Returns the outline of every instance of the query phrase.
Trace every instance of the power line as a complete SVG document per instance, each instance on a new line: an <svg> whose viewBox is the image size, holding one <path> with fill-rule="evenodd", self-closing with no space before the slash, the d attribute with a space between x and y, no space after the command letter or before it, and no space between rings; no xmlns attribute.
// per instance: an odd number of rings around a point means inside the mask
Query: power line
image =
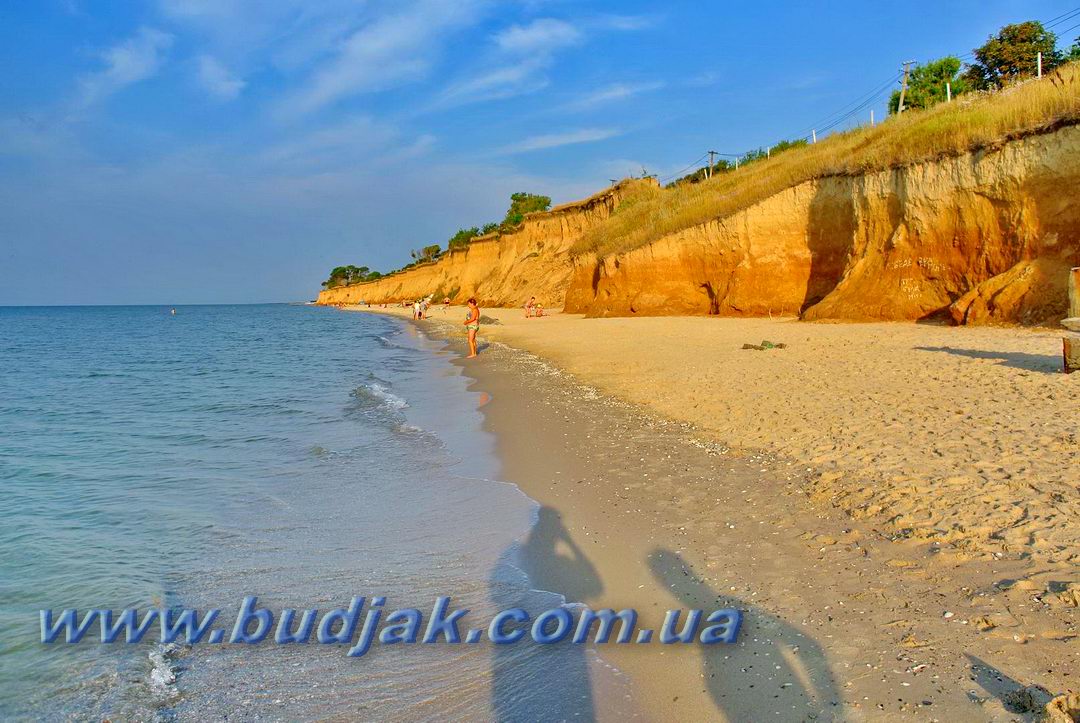
<svg viewBox="0 0 1080 723"><path fill-rule="evenodd" d="M794 140L809 140L812 135L816 136L818 131L825 133L835 128L875 103L888 93L895 82L906 74L915 60L905 64L905 70L899 72L885 83L806 128L802 134L794 137ZM724 156L739 159L745 157L746 152L735 154L709 151L680 171L660 179L662 183L680 176L709 157L709 170L714 166L711 156ZM1043 23L1044 28L1049 29L1080 16L1080 8L1075 8L1051 19ZM950 56L965 63L975 58L975 51L970 51L963 54ZM1055 34L1064 35L1080 27L1080 22Z"/></svg>
<svg viewBox="0 0 1080 723"><path fill-rule="evenodd" d="M819 120L815 123L805 128L801 134L794 137L808 140L812 131L816 129L824 130L833 127L838 116L848 117L852 111L862 110L868 102L873 102L887 89L900 79L902 73L898 72L885 83L831 114Z"/></svg>
<svg viewBox="0 0 1080 723"><path fill-rule="evenodd" d="M1080 8L1076 8L1053 18L1044 23L1044 28L1050 28L1067 21L1080 14Z"/></svg>
<svg viewBox="0 0 1080 723"><path fill-rule="evenodd" d="M659 180L661 184L665 183L667 181L680 176L690 169L697 167L700 162L706 158L708 154L704 154L681 170L674 173Z"/></svg>
<svg viewBox="0 0 1080 723"><path fill-rule="evenodd" d="M861 111L881 97L885 90L904 74L899 72L885 86L875 90L805 129L797 138L802 139L809 139L811 132L818 131L824 132L834 128ZM1080 8L1075 8L1045 22L1043 26L1048 29L1056 26L1080 16ZM952 56L965 63L975 57L975 51L970 51L961 55ZM1064 35L1080 27L1079 23L1058 32L1057 35Z"/></svg>
<svg viewBox="0 0 1080 723"><path fill-rule="evenodd" d="M878 92L878 94L868 99L858 106L852 109L846 114L819 129L824 133L838 126L853 117L860 114L889 93L892 83L889 86Z"/></svg>
<svg viewBox="0 0 1080 723"><path fill-rule="evenodd" d="M1080 28L1080 24L1076 24L1060 32L1060 35L1064 35L1071 32L1072 31L1077 29Z"/></svg>

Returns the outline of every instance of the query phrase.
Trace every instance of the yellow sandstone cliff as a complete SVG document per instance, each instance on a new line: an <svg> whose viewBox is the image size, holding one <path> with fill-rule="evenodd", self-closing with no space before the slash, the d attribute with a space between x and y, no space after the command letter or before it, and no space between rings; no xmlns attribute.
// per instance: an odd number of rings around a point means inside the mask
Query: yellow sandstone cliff
<svg viewBox="0 0 1080 723"><path fill-rule="evenodd" d="M592 198L529 217L519 232L476 242L433 263L376 282L322 292L319 303L392 302L433 294L460 300L475 294L486 305L517 305L534 293L545 303L592 316L645 314L799 315L808 320L915 320L938 316L960 323L1054 323L1066 314L1068 267L1080 265L1080 126L1067 126L974 152L862 175L824 177L794 186L731 215L673 233L634 250L601 258L591 253L571 258L570 248L586 229L613 214L632 185L624 183Z"/></svg>
<svg viewBox="0 0 1080 723"><path fill-rule="evenodd" d="M318 297L319 304L395 303L405 300L410 301L432 295L438 302L448 295L457 304L474 295L482 306L517 306L533 295L545 306L562 306L572 270L569 250L587 229L607 219L625 196L639 184L656 185L654 181L626 180L585 200L559 206L547 212L529 214L520 228L512 233L476 238L464 249L447 252L437 261L417 266L370 282L324 290Z"/></svg>

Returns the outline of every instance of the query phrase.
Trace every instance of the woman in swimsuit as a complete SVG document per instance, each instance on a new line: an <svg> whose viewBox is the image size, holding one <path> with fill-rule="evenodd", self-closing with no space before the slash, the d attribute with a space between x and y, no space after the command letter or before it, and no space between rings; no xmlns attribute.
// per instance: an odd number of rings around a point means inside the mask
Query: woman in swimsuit
<svg viewBox="0 0 1080 723"><path fill-rule="evenodd" d="M480 323L480 312L475 298L468 298L468 313L467 318L464 324L467 331L470 354L465 358L475 358L477 355L477 348L476 335L478 331Z"/></svg>

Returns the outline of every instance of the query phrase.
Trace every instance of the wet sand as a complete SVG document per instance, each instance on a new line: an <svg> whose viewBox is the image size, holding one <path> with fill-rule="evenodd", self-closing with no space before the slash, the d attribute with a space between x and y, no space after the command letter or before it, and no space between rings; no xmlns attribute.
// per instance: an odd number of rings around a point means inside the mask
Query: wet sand
<svg viewBox="0 0 1080 723"><path fill-rule="evenodd" d="M821 495L824 463L780 443L747 443L779 422L766 399L746 391L777 386L789 391L775 406L784 414L828 419L836 406L881 408L844 399L847 381L835 380L833 399L812 408L795 372L775 369L782 354L797 373L800 343L816 346L826 368L853 354L876 338L874 352L888 356L905 334L927 335L927 346L941 345L935 335L957 330L895 325L830 326L761 321L690 319L584 320L561 316L525 321L516 310L484 310L502 323L485 325L480 335L537 351L560 366L496 343L465 370L492 399L484 409L487 424L498 437L504 475L545 507L539 524L524 549L535 583L596 607L636 607L649 625L658 626L667 608L737 606L747 613L737 646L604 646L599 652L634 680L637 701L651 718L815 720L1013 720L1023 716L1004 702L1010 691L1037 683L1056 693L1077 688L1078 662L1075 609L1061 600L1077 577L1073 556L1035 556L960 544L924 535L897 533L896 524L873 515L850 516L850 509ZM712 388L712 370L729 378L726 401L709 411L717 425L690 424L694 402ZM758 336L790 345L787 349L733 353L723 348L732 336L758 344ZM926 378L948 374L953 355L927 352ZM892 431L895 447L913 457L920 452L920 437ZM736 406L747 395L757 406L758 425L743 423ZM819 422L814 428L824 441L842 445L843 432ZM1045 343L1038 333L986 329L1015 336L1027 344ZM632 403L635 388L653 388L650 407ZM676 347L663 337L692 327L697 330ZM719 323L720 338L700 339L702 325ZM669 369L657 360L667 353L681 356ZM1057 385L1051 392L1067 396L1071 389ZM862 379L872 385L872 363ZM682 406L664 407L681 394Z"/></svg>

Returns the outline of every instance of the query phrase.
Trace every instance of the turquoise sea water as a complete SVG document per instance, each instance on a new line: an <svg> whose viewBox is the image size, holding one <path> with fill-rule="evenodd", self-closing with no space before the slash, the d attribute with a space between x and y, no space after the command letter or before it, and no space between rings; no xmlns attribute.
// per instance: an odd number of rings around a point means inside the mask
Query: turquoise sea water
<svg viewBox="0 0 1080 723"><path fill-rule="evenodd" d="M590 717L587 660L522 645L496 659L489 647L416 646L347 659L341 649L319 646L161 648L160 644L44 646L38 642L38 609L146 607L160 604L224 608L229 616L248 593L270 608L346 607L352 595L387 595L387 607L429 608L436 594L452 594L456 603L482 613L510 603L557 605L559 596L532 590L514 563L515 541L528 530L537 509L516 487L497 481L491 440L480 430L479 398L438 345L407 324L375 316L293 305L239 306L143 307L0 308L0 718L109 719L488 718Z"/></svg>

